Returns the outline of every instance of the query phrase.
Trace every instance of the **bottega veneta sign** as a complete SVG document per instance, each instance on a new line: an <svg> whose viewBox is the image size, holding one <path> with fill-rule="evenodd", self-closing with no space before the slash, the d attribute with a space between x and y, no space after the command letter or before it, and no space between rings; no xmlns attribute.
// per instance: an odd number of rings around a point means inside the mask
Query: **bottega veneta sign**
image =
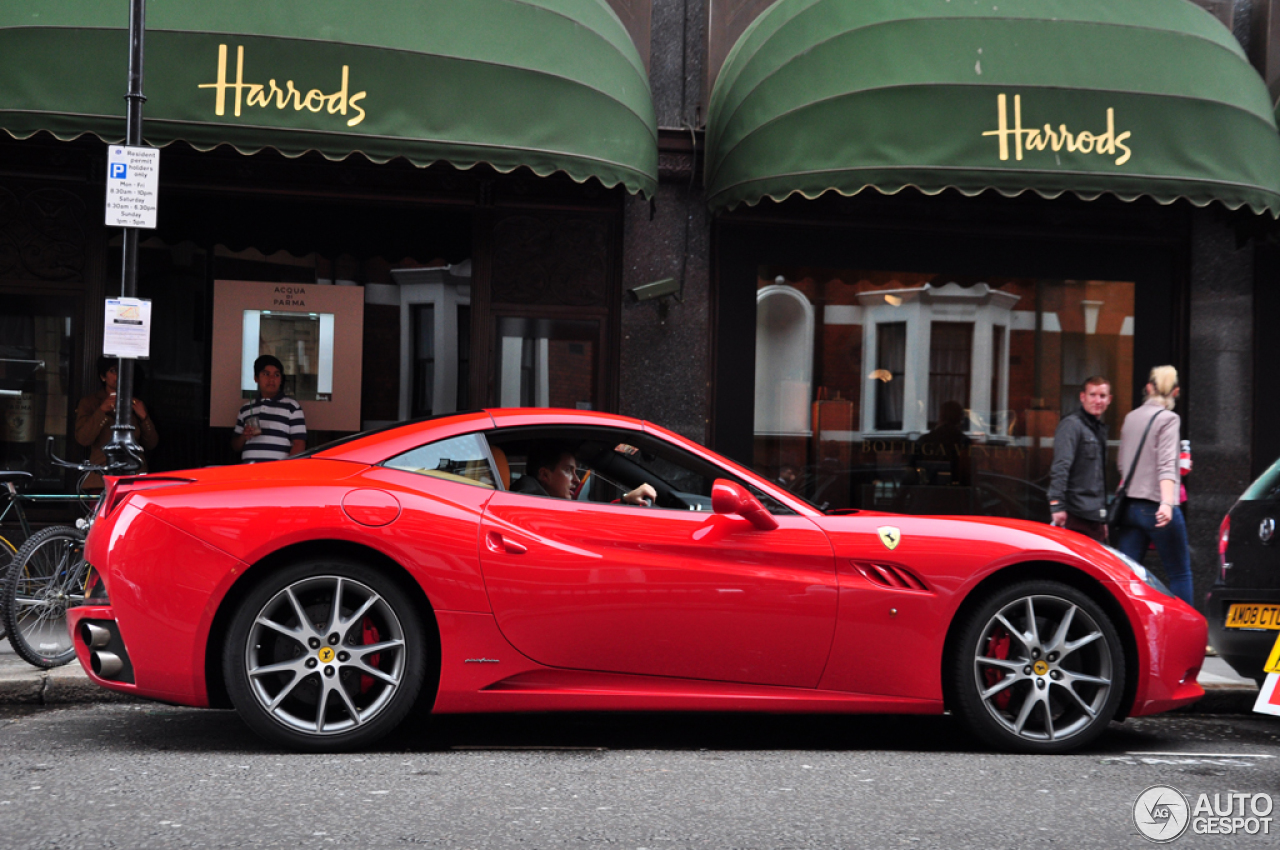
<svg viewBox="0 0 1280 850"><path fill-rule="evenodd" d="M364 120L366 112L359 104L367 95L366 90L349 94L349 65L341 66L341 83L338 90L328 93L315 87L304 92L290 78L281 87L273 77L265 83L244 82L244 46L237 46L237 60L234 83L227 80L227 45L220 44L218 57L217 82L197 85L202 89L215 89L215 115L224 116L228 91L234 92L233 114L240 118L243 106L266 109L320 112L343 116L354 113L345 123L352 128Z"/></svg>
<svg viewBox="0 0 1280 850"><path fill-rule="evenodd" d="M1013 141L1014 158L1019 161L1024 160L1024 152L1063 151L1114 157L1115 166L1123 165L1131 159L1131 149L1126 143L1132 135L1130 131L1116 132L1114 108L1106 108L1106 131L1101 133L1084 130L1071 130L1066 123L1060 123L1056 129L1048 122L1040 126L1023 128L1021 95L1014 95L1014 125L1009 125L1006 94L1000 93L997 97L998 129L983 132L983 136L997 136L999 144L999 159L1004 162L1010 158L1010 141Z"/></svg>

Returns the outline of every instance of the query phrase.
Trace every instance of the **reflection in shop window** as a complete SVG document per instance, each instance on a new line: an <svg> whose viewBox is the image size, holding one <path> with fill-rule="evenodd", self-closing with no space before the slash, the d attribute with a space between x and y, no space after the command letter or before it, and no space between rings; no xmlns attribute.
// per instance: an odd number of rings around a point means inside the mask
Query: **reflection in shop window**
<svg viewBox="0 0 1280 850"><path fill-rule="evenodd" d="M596 409L600 323L595 320L580 320L501 316L496 319L498 407L553 407L575 409Z"/></svg>
<svg viewBox="0 0 1280 850"><path fill-rule="evenodd" d="M757 433L808 435L810 431L810 411L814 324L813 308L803 293L788 285L775 283L760 290L757 295L757 337L756 366L757 382L776 389L771 393L757 393L755 401L755 429Z"/></svg>
<svg viewBox="0 0 1280 850"><path fill-rule="evenodd" d="M1132 392L1135 287L1132 282L993 278L966 280L941 274L773 268L760 271L758 293L755 465L770 478L795 482L792 489L822 505L916 513L969 513L1047 520L1046 492L1054 432L1061 417L1077 408L1081 382L1095 373L1111 378L1115 401L1105 417L1115 436ZM812 366L803 399L786 385L776 359L781 351ZM811 314L813 331L766 308L779 276L786 279L792 316ZM777 423L809 421L811 428L788 431ZM808 357L794 354L802 346Z"/></svg>
<svg viewBox="0 0 1280 850"><path fill-rule="evenodd" d="M970 396L974 326L973 322L956 322L932 321L931 325L930 348L930 368L928 380L928 427L932 429L938 425L942 406L949 402L956 402L965 410L971 409Z"/></svg>
<svg viewBox="0 0 1280 850"><path fill-rule="evenodd" d="M903 427L903 411L905 384L906 322L881 323L876 329L876 369L871 375L875 397L876 431L899 430Z"/></svg>

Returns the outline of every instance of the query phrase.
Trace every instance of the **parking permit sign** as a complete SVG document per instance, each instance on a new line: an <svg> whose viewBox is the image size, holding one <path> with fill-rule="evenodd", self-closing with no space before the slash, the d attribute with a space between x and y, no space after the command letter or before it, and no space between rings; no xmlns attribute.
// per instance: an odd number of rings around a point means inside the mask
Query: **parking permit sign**
<svg viewBox="0 0 1280 850"><path fill-rule="evenodd" d="M108 151L105 224L110 227L128 227L154 229L157 225L157 203L159 183L159 149L150 147L110 145Z"/></svg>

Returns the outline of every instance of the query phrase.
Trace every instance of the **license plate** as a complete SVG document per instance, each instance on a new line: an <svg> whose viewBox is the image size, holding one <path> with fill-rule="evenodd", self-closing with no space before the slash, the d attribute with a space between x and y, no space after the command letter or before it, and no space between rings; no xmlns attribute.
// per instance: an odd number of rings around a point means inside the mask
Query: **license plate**
<svg viewBox="0 0 1280 850"><path fill-rule="evenodd" d="M1280 604L1232 604L1228 611L1225 623L1225 628L1236 628L1280 630Z"/></svg>

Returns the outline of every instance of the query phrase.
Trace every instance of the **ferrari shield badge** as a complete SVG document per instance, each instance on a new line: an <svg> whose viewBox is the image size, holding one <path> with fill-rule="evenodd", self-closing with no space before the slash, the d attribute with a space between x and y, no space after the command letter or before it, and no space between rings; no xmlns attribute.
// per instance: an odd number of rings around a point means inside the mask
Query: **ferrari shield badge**
<svg viewBox="0 0 1280 850"><path fill-rule="evenodd" d="M884 526L877 529L880 541L891 551L897 547L901 539L901 533L898 528L890 526Z"/></svg>

